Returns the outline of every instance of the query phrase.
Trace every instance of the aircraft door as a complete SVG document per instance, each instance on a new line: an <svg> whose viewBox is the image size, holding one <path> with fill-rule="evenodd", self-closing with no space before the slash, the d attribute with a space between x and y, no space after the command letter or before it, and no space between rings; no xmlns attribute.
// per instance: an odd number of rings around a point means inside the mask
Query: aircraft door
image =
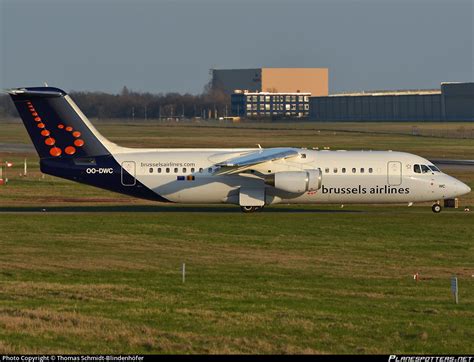
<svg viewBox="0 0 474 362"><path fill-rule="evenodd" d="M397 161L389 161L387 165L388 184L391 186L396 186L401 185L402 181L402 166L401 162Z"/></svg>
<svg viewBox="0 0 474 362"><path fill-rule="evenodd" d="M135 162L133 161L125 161L121 163L121 179L122 185L127 186L135 186L136 182L136 178L135 177L136 173L136 169Z"/></svg>

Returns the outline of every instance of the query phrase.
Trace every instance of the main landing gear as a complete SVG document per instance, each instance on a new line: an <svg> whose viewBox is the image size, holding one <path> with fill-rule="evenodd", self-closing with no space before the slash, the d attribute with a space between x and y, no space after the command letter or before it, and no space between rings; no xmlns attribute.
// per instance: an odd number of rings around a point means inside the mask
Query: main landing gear
<svg viewBox="0 0 474 362"><path fill-rule="evenodd" d="M440 213L442 209L441 205L437 203L435 203L434 205L433 203L432 210L435 213Z"/></svg>
<svg viewBox="0 0 474 362"><path fill-rule="evenodd" d="M253 206L241 206L241 211L245 213L251 213L255 212L260 211L263 209L263 206L259 207Z"/></svg>

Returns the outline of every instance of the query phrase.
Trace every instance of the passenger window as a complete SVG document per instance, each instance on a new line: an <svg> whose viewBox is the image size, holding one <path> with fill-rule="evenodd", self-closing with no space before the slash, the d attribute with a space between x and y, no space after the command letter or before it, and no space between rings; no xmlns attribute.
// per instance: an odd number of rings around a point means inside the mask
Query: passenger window
<svg viewBox="0 0 474 362"><path fill-rule="evenodd" d="M195 168L191 168L191 173L194 173L195 172Z"/></svg>
<svg viewBox="0 0 474 362"><path fill-rule="evenodd" d="M352 168L352 173L356 173L356 168Z"/></svg>
<svg viewBox="0 0 474 362"><path fill-rule="evenodd" d="M203 168L199 168L199 173L202 173L203 172Z"/></svg>
<svg viewBox="0 0 474 362"><path fill-rule="evenodd" d="M429 173L430 171L430 169L425 165L421 165L422 173Z"/></svg>
<svg viewBox="0 0 474 362"><path fill-rule="evenodd" d="M369 173L373 173L373 168L370 168L368 169Z"/></svg>
<svg viewBox="0 0 474 362"><path fill-rule="evenodd" d="M209 167L208 170L209 173L212 173L212 167Z"/></svg>
<svg viewBox="0 0 474 362"><path fill-rule="evenodd" d="M183 169L183 173L186 173L186 170L188 169L184 168Z"/></svg>
<svg viewBox="0 0 474 362"><path fill-rule="evenodd" d="M329 168L325 168L325 173L329 173Z"/></svg>
<svg viewBox="0 0 474 362"><path fill-rule="evenodd" d="M338 171L337 167L336 169L335 167L333 170L334 173L337 173Z"/></svg>
<svg viewBox="0 0 474 362"><path fill-rule="evenodd" d="M166 168L166 173L170 173L170 168Z"/></svg>
<svg viewBox="0 0 474 362"><path fill-rule="evenodd" d="M157 171L159 173L161 173L162 169L160 168L158 168Z"/></svg>
<svg viewBox="0 0 474 362"><path fill-rule="evenodd" d="M364 168L360 168L360 172L363 173L364 173L365 169L364 171Z"/></svg>
<svg viewBox="0 0 474 362"><path fill-rule="evenodd" d="M346 168L342 168L342 173L346 173Z"/></svg>
<svg viewBox="0 0 474 362"><path fill-rule="evenodd" d="M178 168L174 168L174 173L178 173Z"/></svg>
<svg viewBox="0 0 474 362"><path fill-rule="evenodd" d="M149 173L153 173L153 168L149 168Z"/></svg>
<svg viewBox="0 0 474 362"><path fill-rule="evenodd" d="M301 154L301 158L305 159L306 158L306 154L302 153L304 154Z"/></svg>
<svg viewBox="0 0 474 362"><path fill-rule="evenodd" d="M419 164L415 164L414 167L414 172L417 173L421 173L421 169Z"/></svg>

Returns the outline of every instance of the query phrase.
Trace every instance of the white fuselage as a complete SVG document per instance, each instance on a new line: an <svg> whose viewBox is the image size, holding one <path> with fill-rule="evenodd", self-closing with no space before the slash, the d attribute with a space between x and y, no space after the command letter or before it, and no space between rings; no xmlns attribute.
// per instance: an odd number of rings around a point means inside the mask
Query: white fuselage
<svg viewBox="0 0 474 362"><path fill-rule="evenodd" d="M437 170L415 172L415 165L433 165L430 161L409 153L386 151L332 151L299 149L300 156L262 163L255 166L251 172L228 175L216 174L218 162L245 154L256 149L131 149L121 148L112 153L117 162L140 182L157 194L172 202L183 203L228 203L239 204L239 189L244 188L265 188L265 205L280 203L322 204L377 203L406 203L432 201L452 198L470 192L470 188L458 180ZM320 169L322 173L322 187L317 190L296 194L286 192L265 184L263 180L264 175L287 171L298 171ZM131 187L134 181L127 180Z"/></svg>

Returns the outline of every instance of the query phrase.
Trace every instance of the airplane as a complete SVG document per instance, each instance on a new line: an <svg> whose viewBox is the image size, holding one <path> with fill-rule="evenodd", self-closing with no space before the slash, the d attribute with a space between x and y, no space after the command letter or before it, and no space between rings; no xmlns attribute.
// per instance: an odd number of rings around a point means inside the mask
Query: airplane
<svg viewBox="0 0 474 362"><path fill-rule="evenodd" d="M29 87L8 90L40 158L40 168L43 173L136 197L170 203L203 204L238 204L243 212L249 213L261 210L265 206L277 204L381 204L434 202L431 210L436 213L441 211L440 201L457 197L469 193L470 187L458 180L442 172L428 160L413 154L390 151L333 151L286 147L270 148L261 148L157 149L125 148L109 141L100 134L65 91L52 87Z"/></svg>

